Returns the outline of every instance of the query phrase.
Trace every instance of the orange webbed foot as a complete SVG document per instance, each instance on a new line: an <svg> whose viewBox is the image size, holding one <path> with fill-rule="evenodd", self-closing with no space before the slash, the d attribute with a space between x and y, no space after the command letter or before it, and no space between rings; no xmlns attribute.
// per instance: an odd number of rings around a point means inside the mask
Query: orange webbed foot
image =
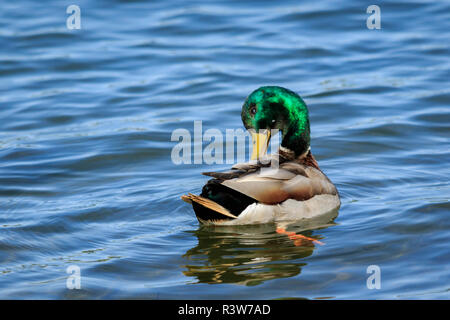
<svg viewBox="0 0 450 320"><path fill-rule="evenodd" d="M311 242L321 245L325 244L313 238L307 237L303 235L299 234L297 234L294 232L287 232L284 228L278 227L277 226L276 232L280 234L283 234L289 237L293 241L296 246L306 245ZM309 242L305 243L305 240Z"/></svg>

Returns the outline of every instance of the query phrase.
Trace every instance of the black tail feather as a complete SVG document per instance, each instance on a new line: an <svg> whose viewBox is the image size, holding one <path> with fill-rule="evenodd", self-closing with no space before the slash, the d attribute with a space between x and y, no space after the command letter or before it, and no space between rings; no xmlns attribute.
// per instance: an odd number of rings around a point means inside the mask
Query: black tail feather
<svg viewBox="0 0 450 320"><path fill-rule="evenodd" d="M233 215L238 216L251 204L257 202L256 200L248 196L221 184L221 181L217 179L210 179L202 190L201 196L212 200L219 204L231 212ZM194 202L193 204L193 208L198 218L205 221L214 220L230 220L232 219Z"/></svg>

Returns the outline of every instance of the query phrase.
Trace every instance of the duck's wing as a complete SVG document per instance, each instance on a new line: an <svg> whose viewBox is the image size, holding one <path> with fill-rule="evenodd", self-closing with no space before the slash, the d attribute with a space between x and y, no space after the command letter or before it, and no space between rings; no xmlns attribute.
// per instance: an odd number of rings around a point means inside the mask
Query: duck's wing
<svg viewBox="0 0 450 320"><path fill-rule="evenodd" d="M181 197L183 201L190 203L194 202L204 207L226 216L226 217L236 219L237 217L230 212L230 211L219 204L207 198L206 198L189 193L188 195L184 195Z"/></svg>
<svg viewBox="0 0 450 320"><path fill-rule="evenodd" d="M288 199L302 200L306 200L320 194L337 194L336 188L330 181L321 171L314 167L292 161L288 161L279 165L279 168L266 167L258 164L250 163L235 165L231 171L222 173L218 173L210 172L205 174L221 180L221 184L248 196L262 203L269 204L275 204L280 203Z"/></svg>
<svg viewBox="0 0 450 320"><path fill-rule="evenodd" d="M260 163L252 162L248 162L250 163L242 163L234 165L231 169L232 170L221 172L204 172L201 174L208 176L218 179L223 180L227 180L241 177L250 173L258 171L263 165Z"/></svg>

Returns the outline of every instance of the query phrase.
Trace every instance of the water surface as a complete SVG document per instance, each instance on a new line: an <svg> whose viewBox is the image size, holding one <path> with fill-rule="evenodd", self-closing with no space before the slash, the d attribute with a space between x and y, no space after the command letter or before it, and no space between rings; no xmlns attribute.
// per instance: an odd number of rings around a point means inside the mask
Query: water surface
<svg viewBox="0 0 450 320"><path fill-rule="evenodd" d="M66 1L22 1L2 3L0 22L0 299L144 298L149 299L199 298L230 299L328 298L333 299L449 299L450 227L449 213L450 135L450 4L424 1L381 3L381 31L366 28L368 2L356 1L217 2L77 1L81 9L81 30L66 29ZM229 165L176 165L171 161L172 131L183 127L193 132L193 120L203 120L203 129L241 129L240 110L246 96L260 85L280 85L300 93L310 108L313 154L340 192L342 203L337 219L321 225L292 224L288 230L321 240L322 246L307 241L297 246L287 237L275 232L275 224L226 228L200 228L191 207L178 198L187 192L198 193L207 179L200 172L223 169ZM80 266L81 290L66 289L67 266ZM370 264L381 267L381 289L368 290L366 283Z"/></svg>

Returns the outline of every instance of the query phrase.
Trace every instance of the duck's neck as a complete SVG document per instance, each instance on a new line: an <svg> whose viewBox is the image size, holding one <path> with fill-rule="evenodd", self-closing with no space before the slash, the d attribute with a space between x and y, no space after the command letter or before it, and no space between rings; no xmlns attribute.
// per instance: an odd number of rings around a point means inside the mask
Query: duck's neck
<svg viewBox="0 0 450 320"><path fill-rule="evenodd" d="M279 155L288 160L301 160L307 158L310 153L310 147L303 153L297 156L294 151L291 150L282 146L280 146L278 152Z"/></svg>
<svg viewBox="0 0 450 320"><path fill-rule="evenodd" d="M304 121L293 121L287 129L288 130L283 130L283 134L282 138L281 147L293 151L296 157L300 156L308 151L310 146L310 129L309 120L307 119Z"/></svg>
<svg viewBox="0 0 450 320"><path fill-rule="evenodd" d="M295 154L293 151L283 147L284 146L280 146L278 154L285 160L283 161L294 161L304 165L313 167L319 170L321 170L319 167L317 162L311 152L310 147L302 154L298 155L300 156L295 156Z"/></svg>

